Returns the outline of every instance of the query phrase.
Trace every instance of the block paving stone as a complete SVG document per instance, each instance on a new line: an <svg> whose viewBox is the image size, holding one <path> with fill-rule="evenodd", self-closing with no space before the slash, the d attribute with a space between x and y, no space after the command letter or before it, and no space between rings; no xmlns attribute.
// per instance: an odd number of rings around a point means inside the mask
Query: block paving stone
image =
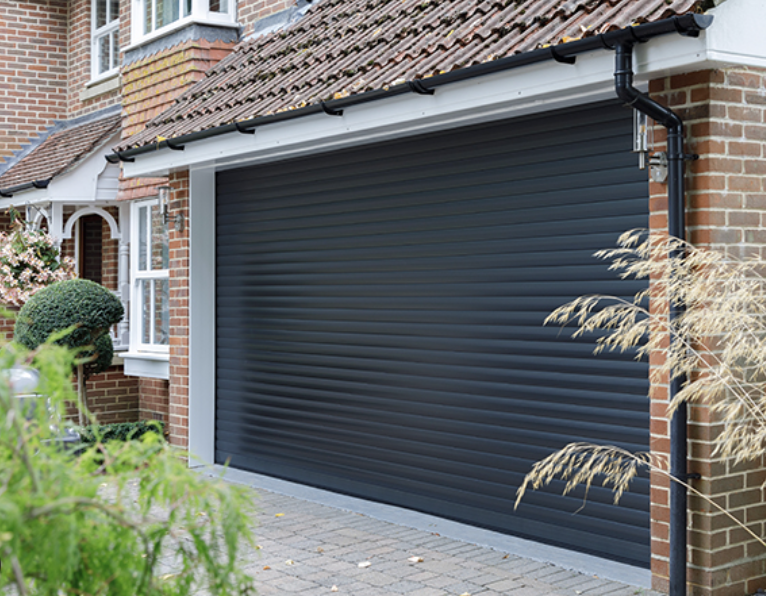
<svg viewBox="0 0 766 596"><path fill-rule="evenodd" d="M242 553L241 559L248 572L254 577L259 596L321 596L336 593L342 596L460 596L464 594L475 596L663 596L656 592L580 573L530 559L384 521L336 508L258 489L254 531L259 548ZM414 556L423 557L423 562L413 563L407 560Z"/></svg>

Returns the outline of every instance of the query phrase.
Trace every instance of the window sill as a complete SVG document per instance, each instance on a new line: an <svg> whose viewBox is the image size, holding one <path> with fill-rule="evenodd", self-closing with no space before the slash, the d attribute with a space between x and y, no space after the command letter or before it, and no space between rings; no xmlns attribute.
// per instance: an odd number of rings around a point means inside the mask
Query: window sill
<svg viewBox="0 0 766 596"><path fill-rule="evenodd" d="M121 354L124 364L124 374L127 376L134 376L169 380L169 354L163 353L139 352L126 352Z"/></svg>
<svg viewBox="0 0 766 596"><path fill-rule="evenodd" d="M86 85L86 88L81 91L79 100L82 102L92 99L113 91L120 89L120 80L119 73L115 72L107 77L93 80Z"/></svg>
<svg viewBox="0 0 766 596"><path fill-rule="evenodd" d="M191 16L179 20L161 29L139 37L132 40L130 45L121 51L130 52L155 41L161 39L193 25L200 25L210 27L226 28L239 30L241 26L237 21L233 22L225 18L219 19L208 19Z"/></svg>

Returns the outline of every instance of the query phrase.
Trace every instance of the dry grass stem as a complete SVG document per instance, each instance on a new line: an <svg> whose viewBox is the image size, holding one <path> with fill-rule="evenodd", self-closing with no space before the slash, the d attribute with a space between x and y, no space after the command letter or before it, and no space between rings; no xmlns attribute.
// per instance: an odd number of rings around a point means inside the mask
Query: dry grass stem
<svg viewBox="0 0 766 596"><path fill-rule="evenodd" d="M759 258L738 260L717 251L699 248L674 238L634 230L621 235L617 248L597 252L596 256L613 261L609 267L623 278L648 280L649 288L628 299L598 295L581 297L557 309L547 317L545 323L576 324L575 336L598 332L595 352L606 350L634 351L638 359L660 354L650 372L653 388L675 378L683 379L682 389L667 406L669 417L681 402L707 404L722 429L713 439L713 455L737 463L760 460L766 453L766 323L765 262ZM517 494L517 505L527 488L537 489L557 478L566 480L565 494L578 485L588 487L598 479L606 486L612 486L617 501L642 466L668 475L664 462L647 453L634 454L618 448L575 443L537 463L525 479ZM709 498L688 486L693 492L724 513L765 546L764 541Z"/></svg>

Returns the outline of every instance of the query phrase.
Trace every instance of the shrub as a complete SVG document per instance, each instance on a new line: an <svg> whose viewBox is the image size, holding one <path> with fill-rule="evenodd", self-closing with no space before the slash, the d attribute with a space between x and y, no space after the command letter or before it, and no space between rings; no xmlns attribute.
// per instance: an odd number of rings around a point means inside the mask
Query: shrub
<svg viewBox="0 0 766 596"><path fill-rule="evenodd" d="M241 570L240 546L253 543L250 527L251 497L243 487L229 485L218 479L210 480L189 469L181 453L149 431L139 441L94 443L75 458L55 443L57 430L49 424L49 410L37 407L28 421L5 376L0 377L0 594L147 596L184 596L201 591L218 596L252 595L252 579ZM65 402L74 398L70 377L77 356L70 349L46 343L30 354L19 347L0 349L0 371L16 365L32 366L41 372L39 391L49 397L54 412L61 416Z"/></svg>
<svg viewBox="0 0 766 596"><path fill-rule="evenodd" d="M119 299L111 292L99 284L84 279L71 279L53 284L37 292L20 310L14 329L14 339L28 349L34 349L47 341L52 334L66 330L71 330L55 342L60 345L81 350L81 357L87 361L84 365L84 373L86 378L105 370L112 364L113 346L108 332L111 326L119 322L124 314L124 309Z"/></svg>
<svg viewBox="0 0 766 596"><path fill-rule="evenodd" d="M137 422L118 423L102 425L90 425L82 429L80 433L83 443L90 444L94 444L99 442L106 443L110 441L119 441L123 442L131 440L140 440L145 434L150 433L163 437L164 425L157 421L139 421Z"/></svg>
<svg viewBox="0 0 766 596"><path fill-rule="evenodd" d="M52 237L43 231L37 230L29 230L17 211L10 208L11 220L15 225L11 233L0 232L0 303L8 305L21 306L40 290L53 283L74 277L74 261L68 257L61 259L58 249Z"/></svg>

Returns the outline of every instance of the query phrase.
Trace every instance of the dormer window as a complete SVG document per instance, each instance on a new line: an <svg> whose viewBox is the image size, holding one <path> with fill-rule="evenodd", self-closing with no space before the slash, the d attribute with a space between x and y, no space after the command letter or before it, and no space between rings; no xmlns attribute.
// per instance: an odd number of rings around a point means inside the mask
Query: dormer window
<svg viewBox="0 0 766 596"><path fill-rule="evenodd" d="M100 79L117 73L119 65L119 0L92 0L92 40L91 63L91 74L93 79Z"/></svg>
<svg viewBox="0 0 766 596"><path fill-rule="evenodd" d="M196 23L214 25L235 25L235 0L133 0L133 20L132 43L135 44L147 39L151 39L180 28L190 23Z"/></svg>

